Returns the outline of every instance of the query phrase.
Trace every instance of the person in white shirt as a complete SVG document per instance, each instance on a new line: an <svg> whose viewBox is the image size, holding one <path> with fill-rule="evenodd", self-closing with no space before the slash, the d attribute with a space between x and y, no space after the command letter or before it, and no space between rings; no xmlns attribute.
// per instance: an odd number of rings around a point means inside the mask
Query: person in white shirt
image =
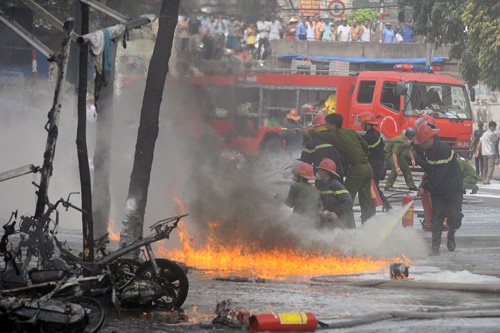
<svg viewBox="0 0 500 333"><path fill-rule="evenodd" d="M315 23L312 16L309 16L306 22L306 33L307 39L308 41L315 40Z"/></svg>
<svg viewBox="0 0 500 333"><path fill-rule="evenodd" d="M403 38L401 34L401 29L398 25L398 27L396 27L396 33L394 37L394 43L403 43Z"/></svg>
<svg viewBox="0 0 500 333"><path fill-rule="evenodd" d="M369 23L371 22L367 19L365 19L364 22L364 30L361 37L361 42L370 42L370 28Z"/></svg>
<svg viewBox="0 0 500 333"><path fill-rule="evenodd" d="M256 23L258 34L259 39L258 42L258 47L256 57L257 60L263 59L262 60L266 59L269 51L269 40L270 26L270 22L266 21L264 15L260 15L260 20ZM262 47L264 47L264 51L262 54Z"/></svg>
<svg viewBox="0 0 500 333"><path fill-rule="evenodd" d="M347 18L343 17L341 21L342 24L338 27L337 32L337 40L340 42L348 42L352 41L350 25L347 25Z"/></svg>
<svg viewBox="0 0 500 333"><path fill-rule="evenodd" d="M482 151L483 158L484 162L483 171L483 184L489 185L491 180L494 169L495 163L494 165L496 155L495 154L495 144L497 140L497 136L494 132L496 129L497 123L491 120L488 125L489 129L483 134L480 140L475 152L474 157L478 157L480 151Z"/></svg>
<svg viewBox="0 0 500 333"><path fill-rule="evenodd" d="M273 13L271 13L270 18L271 18L270 23L269 41L280 39L280 33L282 32L283 28L280 22L276 19L276 15Z"/></svg>

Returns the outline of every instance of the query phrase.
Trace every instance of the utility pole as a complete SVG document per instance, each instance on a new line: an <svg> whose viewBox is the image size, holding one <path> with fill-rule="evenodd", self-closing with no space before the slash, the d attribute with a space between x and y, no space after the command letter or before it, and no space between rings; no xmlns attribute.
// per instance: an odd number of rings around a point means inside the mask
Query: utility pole
<svg viewBox="0 0 500 333"><path fill-rule="evenodd" d="M92 204L92 196L90 170L88 159L86 130L87 116L86 106L87 84L88 79L87 74L88 44L80 44L79 57L79 73L78 96L78 120L76 142L80 176L81 192L82 221L83 243L83 260L91 263L94 259L94 242L93 227ZM89 5L80 2L80 33L83 35L89 33Z"/></svg>
<svg viewBox="0 0 500 333"><path fill-rule="evenodd" d="M380 32L379 30L380 36L379 42L381 43L383 42L382 37L383 26L384 12L384 0L380 0L380 19L379 26Z"/></svg>
<svg viewBox="0 0 500 333"><path fill-rule="evenodd" d="M44 212L45 206L46 204L49 181L52 174L53 162L58 134L58 126L61 107L61 101L68 62L72 35L73 36L74 20L70 19L64 23L65 36L61 53L56 61L58 65L58 75L52 108L49 112L48 117L48 121L44 128L48 133L46 145L46 149L44 155L44 161L41 170L41 180L38 191L38 196L35 213L35 218L41 218Z"/></svg>

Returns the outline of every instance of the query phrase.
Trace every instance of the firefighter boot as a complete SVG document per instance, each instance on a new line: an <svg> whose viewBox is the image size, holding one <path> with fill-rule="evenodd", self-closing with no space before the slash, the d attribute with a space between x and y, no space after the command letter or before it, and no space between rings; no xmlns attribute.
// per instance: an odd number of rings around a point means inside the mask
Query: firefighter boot
<svg viewBox="0 0 500 333"><path fill-rule="evenodd" d="M440 252L440 248L442 231L440 229L439 231L433 230L432 233L432 246L431 253L428 255L433 256L439 256Z"/></svg>
<svg viewBox="0 0 500 333"><path fill-rule="evenodd" d="M383 206L384 210L388 212L390 210L393 208L389 202L390 201L386 200L384 201L383 202Z"/></svg>
<svg viewBox="0 0 500 333"><path fill-rule="evenodd" d="M455 230L451 228L448 230L447 237L447 247L450 252L452 252L454 251L456 247L455 238Z"/></svg>

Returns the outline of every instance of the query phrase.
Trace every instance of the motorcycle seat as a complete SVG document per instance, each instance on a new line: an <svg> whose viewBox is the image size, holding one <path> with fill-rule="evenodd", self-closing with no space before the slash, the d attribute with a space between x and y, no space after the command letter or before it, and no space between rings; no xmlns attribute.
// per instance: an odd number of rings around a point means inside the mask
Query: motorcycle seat
<svg viewBox="0 0 500 333"><path fill-rule="evenodd" d="M58 270L54 269L52 270L47 270L33 271L29 272L30 277L31 281L33 284L37 284L46 282L57 281L61 280L64 276L64 271L62 270Z"/></svg>

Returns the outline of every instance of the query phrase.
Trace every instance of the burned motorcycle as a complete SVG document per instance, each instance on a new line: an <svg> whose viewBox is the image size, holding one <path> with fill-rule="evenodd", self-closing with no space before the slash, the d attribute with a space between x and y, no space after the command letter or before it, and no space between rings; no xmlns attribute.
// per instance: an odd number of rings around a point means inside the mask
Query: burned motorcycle
<svg viewBox="0 0 500 333"><path fill-rule="evenodd" d="M111 292L113 304L119 309L122 304L127 306L148 305L170 309L180 307L184 302L188 294L189 284L186 274L182 268L174 262L167 259L157 259L150 244L163 239L168 239L171 233L177 226L180 220L189 214L184 214L159 221L149 228L154 231L154 233L127 246L106 254L105 245L110 242L107 234L96 241L96 253L101 253L102 257L97 259L94 263L86 263L66 249L58 239L54 237L56 245L60 252L60 258L80 272L92 275L101 272L105 273L110 283L95 283L87 287L87 294L94 296ZM126 259L127 255L136 251L142 247L146 248L142 253L142 259Z"/></svg>
<svg viewBox="0 0 500 333"><path fill-rule="evenodd" d="M1 290L0 305L0 321L2 328L11 331L28 332L32 331L37 332L49 331L54 332L97 332L102 326L104 322L104 309L98 301L92 298L80 296L81 292L79 286L81 282L98 279L102 279L103 276L89 277L76 277L66 275L64 271L58 270L30 271L30 277L34 284L22 287Z"/></svg>

